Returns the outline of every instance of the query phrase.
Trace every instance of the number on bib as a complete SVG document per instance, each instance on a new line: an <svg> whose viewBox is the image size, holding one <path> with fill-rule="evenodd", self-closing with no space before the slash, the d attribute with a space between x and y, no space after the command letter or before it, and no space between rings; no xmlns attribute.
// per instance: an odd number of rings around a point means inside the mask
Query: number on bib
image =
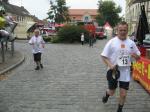
<svg viewBox="0 0 150 112"><path fill-rule="evenodd" d="M118 65L121 66L131 66L130 56L126 55L125 55L118 57L117 62Z"/></svg>

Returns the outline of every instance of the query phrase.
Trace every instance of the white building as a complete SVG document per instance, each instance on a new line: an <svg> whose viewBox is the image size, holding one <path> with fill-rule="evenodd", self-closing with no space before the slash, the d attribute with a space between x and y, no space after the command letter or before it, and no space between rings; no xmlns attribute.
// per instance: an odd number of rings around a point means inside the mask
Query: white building
<svg viewBox="0 0 150 112"><path fill-rule="evenodd" d="M140 10L141 6L140 8L141 5L145 5L145 10L148 22L149 24L150 22L150 0L126 0L126 9L125 13L126 11L125 15L125 19L129 25L129 32L130 34L135 31L136 31L139 19L139 17L141 13L141 8Z"/></svg>

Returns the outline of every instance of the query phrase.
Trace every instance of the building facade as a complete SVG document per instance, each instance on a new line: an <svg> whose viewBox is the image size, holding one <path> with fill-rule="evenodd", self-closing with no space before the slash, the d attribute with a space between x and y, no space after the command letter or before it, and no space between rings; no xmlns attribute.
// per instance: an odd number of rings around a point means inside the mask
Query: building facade
<svg viewBox="0 0 150 112"><path fill-rule="evenodd" d="M73 22L94 22L96 17L98 13L97 14L97 9L69 9L69 15L72 23Z"/></svg>
<svg viewBox="0 0 150 112"><path fill-rule="evenodd" d="M136 31L139 19L139 17L141 13L141 5L145 5L145 10L148 22L149 24L150 22L150 1L148 0L143 0L146 2L142 2L142 0L126 0L126 9L125 13L126 11L125 15L125 19L129 25L129 31L130 35L131 33Z"/></svg>

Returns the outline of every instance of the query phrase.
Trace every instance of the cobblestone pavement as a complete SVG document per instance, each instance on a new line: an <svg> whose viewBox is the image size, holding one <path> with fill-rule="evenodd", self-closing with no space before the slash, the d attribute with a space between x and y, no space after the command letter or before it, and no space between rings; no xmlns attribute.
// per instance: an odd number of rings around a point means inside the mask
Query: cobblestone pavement
<svg viewBox="0 0 150 112"><path fill-rule="evenodd" d="M43 59L44 69L37 71L34 70L35 65L34 65L32 56L29 45L23 41L15 43L17 50L24 52L25 56L25 62L13 71L7 75L8 77L4 80L0 81L0 112L116 112L118 93L117 89L115 96L110 98L107 104L102 104L101 99L105 91L104 91L107 86L105 75L106 67L102 62L100 58L100 54L103 47L107 40L100 40L95 44L93 48L88 47L88 45L81 46L80 44L73 44L75 45L67 44L47 44L43 55ZM124 107L124 112L150 112L150 95L136 82L132 81L125 106Z"/></svg>

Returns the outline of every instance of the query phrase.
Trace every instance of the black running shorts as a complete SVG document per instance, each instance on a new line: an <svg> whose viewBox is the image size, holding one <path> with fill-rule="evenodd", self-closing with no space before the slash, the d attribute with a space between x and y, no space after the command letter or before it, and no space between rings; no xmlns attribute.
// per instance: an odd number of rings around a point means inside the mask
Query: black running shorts
<svg viewBox="0 0 150 112"><path fill-rule="evenodd" d="M129 89L129 82L125 82L121 81L111 80L112 81L108 81L108 88L111 90L115 90L118 86L118 81L119 83L119 87L124 89L127 90Z"/></svg>
<svg viewBox="0 0 150 112"><path fill-rule="evenodd" d="M34 56L34 61L41 61L41 53L37 53L32 55Z"/></svg>

